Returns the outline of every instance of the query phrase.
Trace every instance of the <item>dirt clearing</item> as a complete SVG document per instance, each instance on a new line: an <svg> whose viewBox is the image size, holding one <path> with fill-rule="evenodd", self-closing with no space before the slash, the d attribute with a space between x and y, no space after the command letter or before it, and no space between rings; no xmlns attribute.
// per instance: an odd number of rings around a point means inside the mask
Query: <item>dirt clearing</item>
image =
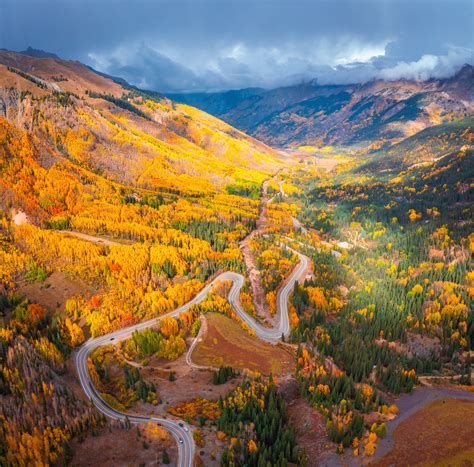
<svg viewBox="0 0 474 467"><path fill-rule="evenodd" d="M313 407L308 402L305 398L299 396L299 389L298 384L294 377L290 377L280 381L279 388L279 392L285 401L290 424L294 427L298 446L304 449L306 456L306 464L308 467L324 465L339 465L340 458L336 453L336 445L330 441L325 428L326 424L325 417Z"/></svg>
<svg viewBox="0 0 474 467"><path fill-rule="evenodd" d="M278 375L292 373L294 369L294 359L288 352L281 348L264 342L255 337L246 334L238 324L226 316L210 312L207 316L208 328L207 333L196 347L192 355L192 360L195 364L215 367L224 366L229 366L240 370L247 369L267 374L272 373Z"/></svg>
<svg viewBox="0 0 474 467"><path fill-rule="evenodd" d="M71 279L61 272L54 272L43 282L37 282L20 287L19 291L21 295L26 296L32 303L37 303L50 310L63 310L67 299L76 296L88 297L94 293L91 288L78 279Z"/></svg>
<svg viewBox="0 0 474 467"><path fill-rule="evenodd" d="M73 456L70 466L89 466L113 467L124 466L142 466L162 465L163 452L166 448L170 461L170 466L177 466L178 456L176 444L167 431L155 425L146 425L134 426L130 428L106 427L96 436L90 436L81 443L74 441L72 445Z"/></svg>
<svg viewBox="0 0 474 467"><path fill-rule="evenodd" d="M212 385L212 372L203 370L189 370L183 374L177 371L175 381L169 381L160 370L149 368L144 368L140 371L147 382L153 382L157 388L159 397L162 401L155 410L165 415L168 407L178 404L184 401L188 401L196 397L205 398L211 400L217 400L220 396L224 397L227 392L235 387L236 383L240 378L232 380L225 384L219 385ZM144 404L141 408L139 403L133 410L138 413L147 413L150 409L150 405ZM178 368L172 364L167 366L174 371Z"/></svg>

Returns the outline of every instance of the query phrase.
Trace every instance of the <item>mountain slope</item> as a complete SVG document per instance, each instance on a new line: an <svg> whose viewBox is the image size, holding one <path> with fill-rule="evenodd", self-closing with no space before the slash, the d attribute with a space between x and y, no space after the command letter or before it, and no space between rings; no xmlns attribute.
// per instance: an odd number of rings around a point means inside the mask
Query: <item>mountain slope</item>
<svg viewBox="0 0 474 467"><path fill-rule="evenodd" d="M39 58L0 50L0 115L21 129L25 129L38 140L47 163L51 164L64 159L115 181L150 189L168 189L190 192L221 190L225 185L242 181L259 183L270 173L278 169L284 162L277 152L219 120L197 109L170 101L153 94L127 88L97 73L78 62L66 61L55 58Z"/></svg>
<svg viewBox="0 0 474 467"><path fill-rule="evenodd" d="M198 93L176 94L168 94L168 97L179 102L183 102L198 108L203 109L213 115L225 115L225 114L241 104L244 100L249 100L249 102L257 102L261 96L265 94L267 90L260 88L245 88L247 89L236 90L232 90L216 93Z"/></svg>
<svg viewBox="0 0 474 467"><path fill-rule="evenodd" d="M426 129L385 149L377 151L369 156L369 161L358 169L361 171L368 172L388 171L393 170L398 171L439 161L453 153L470 148L474 140L474 118L468 118L434 126Z"/></svg>
<svg viewBox="0 0 474 467"><path fill-rule="evenodd" d="M14 292L25 280L35 282L39 270L41 282L52 272L100 291L101 298L95 301L87 322L91 334L98 335L174 308L192 298L208 278L219 270L243 271L244 265L238 244L255 226L259 211L260 183L287 163L277 152L202 111L133 89L128 89L78 63L49 58L42 59L0 51L0 148L0 242L5 241L8 248L0 248L0 292ZM0 302L0 319L5 306Z"/></svg>
<svg viewBox="0 0 474 467"><path fill-rule="evenodd" d="M423 82L402 80L398 81L373 81L363 84L332 86L321 86L316 83L308 83L266 91L250 92L249 97L244 90L232 93L234 106L229 108L229 93L173 96L184 102L189 102L220 117L224 120L265 142L275 146L287 146L333 144L354 144L367 141L392 142L411 135L427 127L471 115L474 111L474 68L466 64L454 77L443 80L430 80Z"/></svg>

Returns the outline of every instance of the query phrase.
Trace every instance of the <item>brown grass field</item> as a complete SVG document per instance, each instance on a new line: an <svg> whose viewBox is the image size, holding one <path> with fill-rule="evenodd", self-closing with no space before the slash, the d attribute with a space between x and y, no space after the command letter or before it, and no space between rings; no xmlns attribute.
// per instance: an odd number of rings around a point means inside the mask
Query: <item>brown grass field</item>
<svg viewBox="0 0 474 467"><path fill-rule="evenodd" d="M23 285L19 290L20 294L26 296L31 302L40 304L50 310L64 310L65 303L70 298L74 296L82 296L87 298L94 293L92 287L88 286L81 280L69 278L65 273L59 272L54 272L42 283L38 282Z"/></svg>
<svg viewBox="0 0 474 467"><path fill-rule="evenodd" d="M370 464L377 467L394 466L474 466L474 401L458 399L439 399L426 406L401 423L394 431L394 446L392 450L378 461Z"/></svg>
<svg viewBox="0 0 474 467"><path fill-rule="evenodd" d="M294 371L294 359L284 349L261 341L245 333L237 323L226 316L214 313L206 315L208 327L207 332L202 341L196 347L192 356L193 362L200 365L217 367L222 366L231 366L236 369L247 369L265 374L272 373L276 375L288 374Z"/></svg>

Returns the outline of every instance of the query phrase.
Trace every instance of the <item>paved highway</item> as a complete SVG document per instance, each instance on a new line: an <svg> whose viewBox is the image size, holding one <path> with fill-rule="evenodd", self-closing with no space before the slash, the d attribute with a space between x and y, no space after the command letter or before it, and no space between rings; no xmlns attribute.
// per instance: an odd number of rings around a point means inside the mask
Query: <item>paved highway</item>
<svg viewBox="0 0 474 467"><path fill-rule="evenodd" d="M250 328L254 329L256 335L262 339L275 344L283 335L287 337L290 332L288 313L288 299L295 284L305 272L309 259L295 250L291 250L298 255L300 261L277 294L277 317L276 325L272 328L268 328L259 323L245 312L240 304L239 295L245 279L241 274L229 271L221 274L199 292L191 301L167 314L87 341L75 354L75 363L81 386L87 396L100 412L110 418L124 421L127 417L130 422L135 424L153 422L160 424L170 432L177 442L179 451L179 466L184 467L189 467L193 465L195 447L191 428L185 423L178 420L140 416L122 413L114 409L107 404L93 386L88 369L87 363L88 355L96 348L103 345L114 344L130 338L133 332L145 329L155 325L166 316L177 317L180 313L189 309L193 304L197 304L204 300L216 282L224 280L232 280L232 286L229 292L228 297L230 303L240 318L248 324Z"/></svg>
<svg viewBox="0 0 474 467"><path fill-rule="evenodd" d="M78 351L75 355L75 363L80 383L86 395L101 413L112 419L125 421L126 417L132 423L140 423L155 422L160 424L170 432L177 442L179 454L179 465L183 467L191 467L193 464L194 453L195 447L191 429L183 421L153 417L148 417L131 415L122 413L114 409L107 404L93 386L88 369L87 363L88 355L96 348L103 345L114 344L130 338L133 332L154 326L162 319L166 316L177 316L182 312L205 299L217 278L198 293L194 299L173 311L157 318L146 321L114 332L94 339L89 339ZM218 278L227 278L228 273L224 273Z"/></svg>
<svg viewBox="0 0 474 467"><path fill-rule="evenodd" d="M122 413L109 406L93 386L87 366L88 355L96 348L103 345L114 344L130 338L133 332L157 325L161 319L167 316L177 317L182 312L186 311L193 305L202 302L218 281L227 280L233 281L228 296L229 302L238 316L244 321L255 331L255 335L268 342L276 344L283 336L287 337L290 332L290 328L288 312L288 300L296 282L302 278L306 271L310 260L304 255L283 243L278 243L298 256L299 262L277 293L277 312L275 320L275 325L271 328L264 326L244 311L240 303L239 297L240 291L244 283L244 278L241 274L229 271L222 273L200 291L192 300L180 307L166 314L94 339L89 339L75 354L75 364L81 385L86 395L101 413L110 418L123 421L127 419L134 424L153 422L162 425L177 441L180 467L192 467L194 458L195 448L192 432L192 428L183 421L176 419L140 416ZM187 363L193 368L204 368L192 363L191 354L198 341L197 337L186 356ZM295 228L299 228L305 235L308 231L300 224L298 220L292 217L292 222ZM101 239L89 236L85 237L81 233L81 238L106 243ZM286 240L304 245L306 244L285 236ZM280 183L280 191L283 197L284 193ZM108 244L114 243L108 240ZM315 248L307 245L311 249Z"/></svg>

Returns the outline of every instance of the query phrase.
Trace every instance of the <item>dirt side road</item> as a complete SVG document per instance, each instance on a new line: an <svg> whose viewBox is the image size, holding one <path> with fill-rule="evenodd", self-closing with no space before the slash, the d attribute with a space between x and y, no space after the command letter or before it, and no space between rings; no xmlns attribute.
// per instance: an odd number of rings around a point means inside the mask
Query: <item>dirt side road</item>
<svg viewBox="0 0 474 467"><path fill-rule="evenodd" d="M256 262L250 248L250 242L254 236L261 234L267 223L267 204L269 201L267 193L267 187L269 180L265 180L262 185L262 195L259 210L259 216L256 229L249 233L240 243L240 249L242 253L246 267L247 272L247 276L249 279L252 292L253 302L258 318L265 322L272 321L268 305L266 301L265 293L261 284L260 271L258 270Z"/></svg>

